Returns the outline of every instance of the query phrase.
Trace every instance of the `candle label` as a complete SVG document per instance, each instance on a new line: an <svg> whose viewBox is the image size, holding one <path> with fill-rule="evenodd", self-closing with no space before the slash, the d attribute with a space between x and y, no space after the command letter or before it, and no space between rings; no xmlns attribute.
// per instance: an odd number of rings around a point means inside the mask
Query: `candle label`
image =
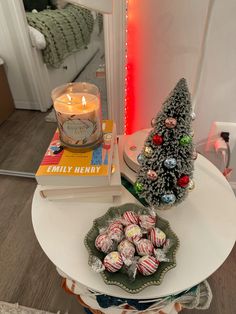
<svg viewBox="0 0 236 314"><path fill-rule="evenodd" d="M63 123L63 130L66 135L72 139L76 143L81 142L85 144L93 133L94 133L96 129L96 125L95 121L87 120L83 119L77 119L73 120L68 120Z"/></svg>

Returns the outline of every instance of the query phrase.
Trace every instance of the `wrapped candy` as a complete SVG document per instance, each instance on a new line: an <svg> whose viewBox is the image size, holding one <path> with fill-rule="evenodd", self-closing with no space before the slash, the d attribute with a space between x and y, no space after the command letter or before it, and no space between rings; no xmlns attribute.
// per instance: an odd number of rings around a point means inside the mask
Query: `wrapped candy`
<svg viewBox="0 0 236 314"><path fill-rule="evenodd" d="M140 258L139 256L134 256L133 261L132 259L132 264L128 266L130 267L125 267L124 270L127 274L130 280L130 281L134 281L136 277L138 268L137 267L138 262Z"/></svg>
<svg viewBox="0 0 236 314"><path fill-rule="evenodd" d="M153 228L149 230L149 234L148 237L150 241L151 239L151 241L155 247L159 247L163 245L164 244L166 240L166 236L164 232L158 228Z"/></svg>
<svg viewBox="0 0 236 314"><path fill-rule="evenodd" d="M139 220L138 214L137 214L133 211L127 211L123 214L123 218L127 223L127 225L132 224L138 224Z"/></svg>
<svg viewBox="0 0 236 314"><path fill-rule="evenodd" d="M168 257L167 258L167 254L169 250L173 244L173 241L169 239L166 239L165 243L164 244L162 249L159 248L155 249L154 250L154 255L159 262L168 262L173 261L173 259Z"/></svg>
<svg viewBox="0 0 236 314"><path fill-rule="evenodd" d="M159 263L156 259L155 257L146 255L139 259L137 266L138 270L142 275L147 276L151 275L156 272L156 271L158 267Z"/></svg>
<svg viewBox="0 0 236 314"><path fill-rule="evenodd" d="M119 220L114 220L116 221L112 221L108 227L107 230L108 232L114 230L112 229L116 229L118 228L122 230L123 230L123 226L121 221Z"/></svg>
<svg viewBox="0 0 236 314"><path fill-rule="evenodd" d="M154 249L154 255L159 262L170 262L170 260L171 259L167 258L166 254L162 249L158 248L156 249Z"/></svg>
<svg viewBox="0 0 236 314"><path fill-rule="evenodd" d="M107 221L106 225L99 229L99 234L95 241L96 248L102 252L105 253L103 259L96 256L90 255L89 264L95 272L102 272L105 270L112 273L120 270L129 277L130 282L131 281L135 280L137 273L144 276L148 276L154 274L156 271L160 262L168 262L173 261L172 255L168 253L169 249L173 244L173 240L167 239L165 233L160 229L156 227L158 217L154 207L147 207L145 211L141 214L141 212L129 211L124 212L122 216L118 215L114 218Z"/></svg>
<svg viewBox="0 0 236 314"><path fill-rule="evenodd" d="M117 242L119 242L123 239L124 235L123 227L121 223L115 223L117 222L113 223L108 227L107 232L109 237L113 240Z"/></svg>
<svg viewBox="0 0 236 314"><path fill-rule="evenodd" d="M123 239L124 235L124 234L123 230L122 230L118 228L114 228L114 229L109 231L108 236L113 240L117 242L119 242Z"/></svg>
<svg viewBox="0 0 236 314"><path fill-rule="evenodd" d="M132 260L134 256L135 252L135 248L133 244L129 241L126 239L125 239L121 241L118 246L118 251L121 255L122 258L125 265L128 266L132 264Z"/></svg>
<svg viewBox="0 0 236 314"><path fill-rule="evenodd" d="M151 255L153 254L154 248L154 247L151 241L147 239L140 239L136 244L136 248L137 252L140 256Z"/></svg>
<svg viewBox="0 0 236 314"><path fill-rule="evenodd" d="M140 227L139 226L135 224L130 224L132 225L128 225L125 229L125 235L128 241L129 240L131 242L136 242L140 240L142 236L142 232Z"/></svg>
<svg viewBox="0 0 236 314"><path fill-rule="evenodd" d="M92 269L94 271L98 273L99 273L105 270L105 268L101 260L97 257L93 255L91 257L90 255L89 261L90 262L88 262Z"/></svg>
<svg viewBox="0 0 236 314"><path fill-rule="evenodd" d="M95 241L95 244L96 248L104 253L107 253L113 249L114 242L113 241L106 233L103 233L98 235Z"/></svg>
<svg viewBox="0 0 236 314"><path fill-rule="evenodd" d="M164 242L163 248L162 248L165 253L169 251L169 250L172 246L174 244L172 239L166 239L165 244Z"/></svg>
<svg viewBox="0 0 236 314"><path fill-rule="evenodd" d="M139 224L143 229L148 230L152 228L153 227L155 227L156 221L156 216L148 215L140 215L139 218Z"/></svg>
<svg viewBox="0 0 236 314"><path fill-rule="evenodd" d="M123 261L120 253L115 251L111 252L104 258L104 259L103 263L105 267L106 270L110 272L116 272L121 269L121 268L123 265Z"/></svg>
<svg viewBox="0 0 236 314"><path fill-rule="evenodd" d="M151 216L156 217L157 216L156 212L155 207L151 206L152 207L148 207L148 211Z"/></svg>

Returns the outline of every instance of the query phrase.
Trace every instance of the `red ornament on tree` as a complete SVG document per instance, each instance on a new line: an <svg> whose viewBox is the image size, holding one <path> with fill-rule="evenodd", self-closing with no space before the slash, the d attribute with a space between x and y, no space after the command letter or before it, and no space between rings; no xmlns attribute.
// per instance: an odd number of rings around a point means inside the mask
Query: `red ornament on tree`
<svg viewBox="0 0 236 314"><path fill-rule="evenodd" d="M163 142L163 137L157 134L153 136L153 140L152 138L154 144L157 145L161 145Z"/></svg>
<svg viewBox="0 0 236 314"><path fill-rule="evenodd" d="M189 176L185 175L186 176L181 176L183 177L179 178L177 182L178 186L182 187L183 188L187 187L189 183L190 179L189 180Z"/></svg>

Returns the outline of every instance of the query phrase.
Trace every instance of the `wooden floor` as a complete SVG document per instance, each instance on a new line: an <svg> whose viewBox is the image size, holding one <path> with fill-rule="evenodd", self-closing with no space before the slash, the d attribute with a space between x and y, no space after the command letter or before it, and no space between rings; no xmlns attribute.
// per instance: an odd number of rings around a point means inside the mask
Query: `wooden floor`
<svg viewBox="0 0 236 314"><path fill-rule="evenodd" d="M85 313L74 297L66 294L60 286L61 279L55 270L54 266L47 258L37 242L33 230L31 220L31 203L36 184L34 180L30 179L0 176L0 275L0 300L13 303L18 302L22 305L49 311L56 312L59 310L63 313L67 311L71 314L76 314ZM236 246L229 257L219 270L209 279L213 292L214 298L210 309L204 312L195 310L182 312L195 314L199 313L214 314L236 314L236 300L235 296L236 282Z"/></svg>
<svg viewBox="0 0 236 314"><path fill-rule="evenodd" d="M54 265L49 261L40 247L34 235L31 220L31 203L33 194L37 183L32 179L19 178L0 176L0 239L0 300L13 303L18 302L22 305L49 311L56 312L60 309L62 314L67 311L74 314L84 313L81 307L73 296L67 295L60 286L61 280L55 269Z"/></svg>
<svg viewBox="0 0 236 314"><path fill-rule="evenodd" d="M49 123L44 120L45 116L49 113L42 113L38 111L22 110L16 110L4 123L0 125L0 169L35 173L44 155L57 126L56 123Z"/></svg>

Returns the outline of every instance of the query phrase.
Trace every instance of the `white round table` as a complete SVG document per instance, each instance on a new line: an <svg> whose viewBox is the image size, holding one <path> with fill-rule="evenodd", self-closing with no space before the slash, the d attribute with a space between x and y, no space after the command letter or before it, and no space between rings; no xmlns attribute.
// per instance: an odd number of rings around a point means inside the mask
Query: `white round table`
<svg viewBox="0 0 236 314"><path fill-rule="evenodd" d="M116 286L106 285L99 274L93 272L88 265L88 253L84 245L84 237L92 225L94 219L104 214L115 203L80 203L74 200L48 201L40 197L38 187L35 192L32 207L32 218L35 234L42 248L50 260L61 270L79 283L100 293L122 298L145 299L156 298L178 293L199 283L208 277L220 267L232 250L236 237L236 202L234 194L229 184L224 177L213 164L200 155L195 163L194 179L196 186L185 201L177 207L164 211L159 211L158 214L169 221L172 228L180 239L180 247L177 253L177 266L166 274L161 285L149 287L137 294L130 294ZM131 202L137 203L137 201L128 191L123 188L123 194L121 199L116 201L116 205Z"/></svg>

